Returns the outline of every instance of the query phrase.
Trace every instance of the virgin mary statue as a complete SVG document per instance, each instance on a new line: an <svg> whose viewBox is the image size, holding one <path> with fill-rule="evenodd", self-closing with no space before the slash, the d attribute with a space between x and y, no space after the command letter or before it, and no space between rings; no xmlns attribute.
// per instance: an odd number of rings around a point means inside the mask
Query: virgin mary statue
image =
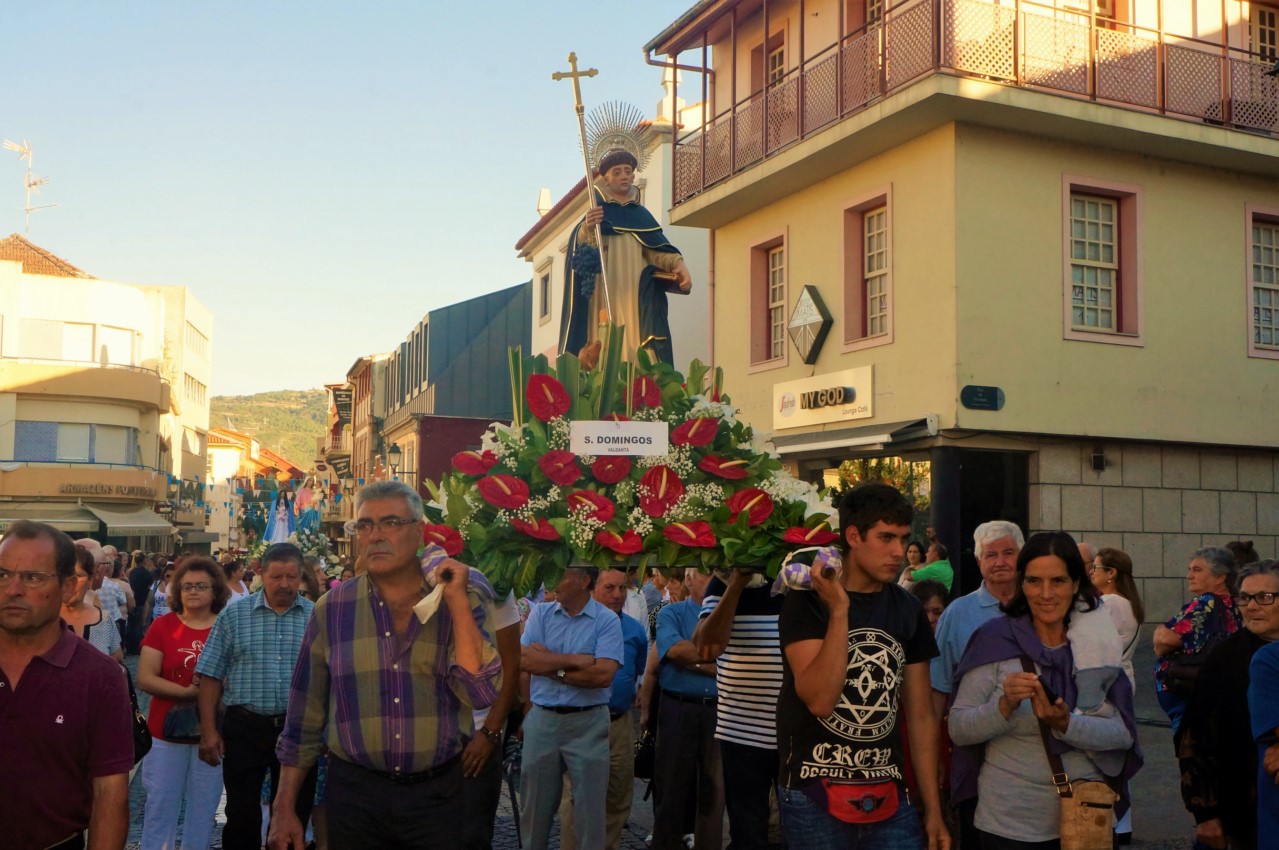
<svg viewBox="0 0 1279 850"><path fill-rule="evenodd" d="M265 532L265 539L268 544L286 542L294 530L294 519L289 503L287 493L277 493L273 501Z"/></svg>

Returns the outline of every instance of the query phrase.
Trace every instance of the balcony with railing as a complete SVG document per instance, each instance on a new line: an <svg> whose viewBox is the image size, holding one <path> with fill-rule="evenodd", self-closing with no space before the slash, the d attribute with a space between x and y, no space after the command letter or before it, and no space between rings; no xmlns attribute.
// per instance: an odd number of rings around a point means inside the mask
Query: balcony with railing
<svg viewBox="0 0 1279 850"><path fill-rule="evenodd" d="M716 81L707 61L702 123L677 138L672 202L680 203L928 77L941 74L1030 89L1263 135L1279 132L1279 82L1272 74L1276 59L1230 44L1227 26L1220 41L1199 39L1025 0L916 0L896 5L884 15L802 60L760 90L718 111L706 105L732 100L728 73ZM732 50L735 38L703 45L704 62L708 49Z"/></svg>
<svg viewBox="0 0 1279 850"><path fill-rule="evenodd" d="M167 411L170 405L170 387L156 369L123 364L57 359L18 357L0 357L0 392L56 396L134 404L154 410Z"/></svg>
<svg viewBox="0 0 1279 850"><path fill-rule="evenodd" d="M317 452L322 457L331 454L351 454L351 434L349 430L344 430L339 434L327 434L317 438Z"/></svg>

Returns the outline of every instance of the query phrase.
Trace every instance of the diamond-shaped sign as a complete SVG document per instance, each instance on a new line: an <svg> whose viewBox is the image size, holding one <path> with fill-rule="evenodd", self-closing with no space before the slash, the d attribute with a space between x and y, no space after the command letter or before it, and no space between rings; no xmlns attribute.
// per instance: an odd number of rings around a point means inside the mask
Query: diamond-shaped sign
<svg viewBox="0 0 1279 850"><path fill-rule="evenodd" d="M833 323L831 316L825 307L815 286L807 285L803 288L788 322L788 334L805 364L811 365L816 363L820 350Z"/></svg>

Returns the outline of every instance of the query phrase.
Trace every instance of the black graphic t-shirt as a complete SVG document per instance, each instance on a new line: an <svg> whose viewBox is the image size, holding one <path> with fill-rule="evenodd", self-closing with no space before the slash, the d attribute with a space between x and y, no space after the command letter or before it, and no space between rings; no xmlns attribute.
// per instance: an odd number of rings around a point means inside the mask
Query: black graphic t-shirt
<svg viewBox="0 0 1279 850"><path fill-rule="evenodd" d="M779 620L780 641L783 651L783 682L778 701L777 725L782 784L792 789L824 777L837 781L874 782L893 780L904 787L903 758L898 713L906 665L928 661L939 654L930 626L919 601L904 589L891 584L874 593L849 593L848 665L844 688L833 713L823 720L814 716L796 693L793 670L785 659L785 648L793 642L824 639L827 627L827 609L814 591L788 591Z"/></svg>

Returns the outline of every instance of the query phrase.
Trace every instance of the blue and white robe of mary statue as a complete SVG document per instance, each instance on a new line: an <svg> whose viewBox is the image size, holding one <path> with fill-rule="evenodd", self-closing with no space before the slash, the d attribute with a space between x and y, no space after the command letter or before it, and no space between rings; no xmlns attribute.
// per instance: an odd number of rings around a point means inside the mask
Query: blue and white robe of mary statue
<svg viewBox="0 0 1279 850"><path fill-rule="evenodd" d="M295 529L294 518L289 508L287 498L282 499L278 492L273 501L271 510L268 516L265 534L265 541L270 544L286 542Z"/></svg>

